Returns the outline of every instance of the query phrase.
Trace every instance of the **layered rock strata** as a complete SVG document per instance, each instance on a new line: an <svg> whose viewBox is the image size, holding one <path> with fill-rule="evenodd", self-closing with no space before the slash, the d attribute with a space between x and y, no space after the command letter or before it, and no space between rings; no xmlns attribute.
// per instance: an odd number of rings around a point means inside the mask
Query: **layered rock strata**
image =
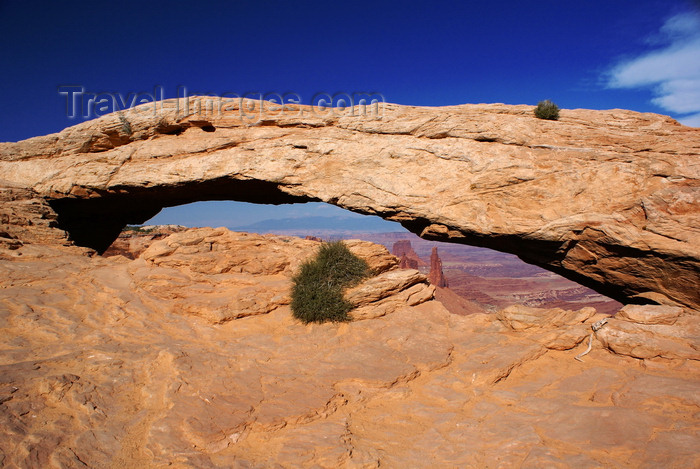
<svg viewBox="0 0 700 469"><path fill-rule="evenodd" d="M66 231L74 243L104 251L127 223L142 223L164 207L201 200L224 199L264 203L323 201L354 211L397 221L422 237L489 247L519 255L524 260L547 268L623 302L652 302L700 308L700 233L699 228L700 129L687 128L664 116L623 111L562 110L559 122L535 119L532 106L474 105L428 108L382 104L380 113L363 114L358 107L344 110L278 106L271 103L225 101L221 112L195 111L204 98L193 97L189 102L170 100L108 115L71 127L59 133L15 143L0 144L0 171L3 181L2 200L12 200L12 209L0 219L3 244L18 245L36 237L26 226L43 226L56 230L41 237L63 243Z"/></svg>

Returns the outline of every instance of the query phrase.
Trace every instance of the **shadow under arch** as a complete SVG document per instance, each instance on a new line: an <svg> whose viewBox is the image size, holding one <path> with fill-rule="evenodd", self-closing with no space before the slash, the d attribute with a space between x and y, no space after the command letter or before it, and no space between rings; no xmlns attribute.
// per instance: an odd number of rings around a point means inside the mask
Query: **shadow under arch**
<svg viewBox="0 0 700 469"><path fill-rule="evenodd" d="M321 201L315 198L306 196L294 196L280 190L277 184L258 180L233 180L229 178L221 178L199 183L186 183L169 186L160 186L156 189L145 187L132 187L101 193L97 192L96 197L84 198L64 198L49 200L51 206L58 215L57 222L59 228L67 232L71 241L77 245L94 249L101 254L112 244L124 227L130 224L142 224L156 215L164 208L202 201L226 200L264 204L288 204Z"/></svg>
<svg viewBox="0 0 700 469"><path fill-rule="evenodd" d="M292 195L273 182L261 180L229 178L225 177L201 182L190 182L152 187L136 187L112 188L108 191L91 190L93 196L80 198L69 197L49 199L49 203L56 212L58 227L68 232L70 240L78 246L89 247L101 254L112 244L126 226L132 224L142 224L156 215L164 208L205 201L230 201L277 205L325 201L309 195ZM552 262L552 255L562 251L561 246L554 242L543 245L542 239L534 242L515 236L490 236L468 235L455 239L428 232L424 229L432 224L431 220L417 217L398 221L407 231L429 240L457 243L487 248L516 255L525 262L546 269L613 299L626 303L647 301L630 298L629 292L618 286L596 282L585 276L573 271L556 267ZM355 210L354 212L366 215L375 215L390 221L397 221L394 217L395 213L366 213ZM348 210L331 199L330 204Z"/></svg>

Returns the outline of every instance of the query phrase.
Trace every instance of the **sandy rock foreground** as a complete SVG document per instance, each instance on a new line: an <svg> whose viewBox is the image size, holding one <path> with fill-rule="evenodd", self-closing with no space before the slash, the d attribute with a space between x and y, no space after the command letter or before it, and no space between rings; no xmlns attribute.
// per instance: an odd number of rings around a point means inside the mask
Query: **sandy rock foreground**
<svg viewBox="0 0 700 469"><path fill-rule="evenodd" d="M351 249L367 260L379 274L348 294L358 306L358 320L344 324L303 325L293 319L288 305L291 274L319 246L315 241L229 232L223 229L199 229L176 233L151 245L137 259L89 257L83 248L28 245L0 252L0 466L41 468L280 467L427 467L592 467L700 467L699 331L687 309L668 307L628 307L597 331L591 352L577 361L573 357L585 351L592 324L605 318L589 308L578 311L543 310L514 306L493 315L452 316L432 297L433 289L417 271L396 271L396 260L381 246L351 241Z"/></svg>

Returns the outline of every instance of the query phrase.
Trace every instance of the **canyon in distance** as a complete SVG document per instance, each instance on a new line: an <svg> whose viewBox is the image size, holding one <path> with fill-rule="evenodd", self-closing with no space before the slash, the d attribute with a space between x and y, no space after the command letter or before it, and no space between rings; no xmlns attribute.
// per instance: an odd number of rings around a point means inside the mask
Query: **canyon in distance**
<svg viewBox="0 0 700 469"><path fill-rule="evenodd" d="M0 145L0 467L44 468L484 467L683 468L700 466L700 280L700 129L687 128L664 116L623 111L562 110L559 122L535 119L532 106L474 105L427 108L387 104L382 120L339 115L273 115L252 125L237 120L234 113L211 116L180 115L171 99L154 112L147 105L73 126L59 133ZM333 233L249 233L220 227L135 229L166 207L206 200L231 200L270 204L319 201L400 223L408 232ZM349 323L302 324L290 309L292 277L319 250L320 240L336 237L371 267L372 275L343 293L353 307Z"/></svg>
<svg viewBox="0 0 700 469"><path fill-rule="evenodd" d="M478 247L425 240L414 234L404 231L382 232L386 227L370 219L318 217L310 219L303 217L296 219L266 220L244 228L236 227L230 229L302 237L309 236L324 240L361 239L383 245L400 259L406 247L411 251L408 256L416 262L402 263L401 267L418 269L427 276L430 272L431 249L436 248L441 262L441 267L450 289L463 298L476 303L481 312L495 312L513 304L537 307L559 307L567 309L578 309L588 306L595 307L600 313L613 314L623 305L618 302L551 272L524 262L514 255ZM374 227L374 231L362 231L363 226ZM126 232L122 235L128 239L131 233Z"/></svg>

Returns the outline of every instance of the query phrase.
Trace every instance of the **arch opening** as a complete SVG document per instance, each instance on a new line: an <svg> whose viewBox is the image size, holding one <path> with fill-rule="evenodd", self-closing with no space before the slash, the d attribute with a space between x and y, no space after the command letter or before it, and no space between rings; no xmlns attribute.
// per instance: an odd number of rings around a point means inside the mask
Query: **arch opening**
<svg viewBox="0 0 700 469"><path fill-rule="evenodd" d="M379 217L357 214L336 206L320 202L268 205L218 200L185 204L167 208L143 223L148 227L143 236L157 239L183 227L225 227L234 231L316 238L324 240L360 239L382 245L401 259L403 268L415 268L427 275L436 286L443 279L436 296L452 312L459 314L495 311L513 304L522 304L535 307L577 309L593 305L600 313L613 314L622 306L618 302L557 274L521 260L518 256L483 247L420 238L397 222L390 222ZM132 232L125 232L104 255L126 254L132 236L140 236L136 227ZM436 254L441 272L434 272L433 258Z"/></svg>
<svg viewBox="0 0 700 469"><path fill-rule="evenodd" d="M280 190L277 184L258 180L238 180L233 184L229 178L223 178L208 181L204 184L198 183L175 184L171 186L160 186L155 190L145 187L129 187L122 190L118 188L103 192L93 190L94 196L82 198L64 198L49 200L49 204L57 214L57 226L68 233L71 240L77 245L94 249L101 254L111 245L125 227L130 224L142 224L159 213L164 208L182 205L199 201L231 200L264 204L285 204L313 201L317 200L306 196L294 196Z"/></svg>
<svg viewBox="0 0 700 469"><path fill-rule="evenodd" d="M294 186L257 179L237 179L228 177L196 182L187 182L169 185L116 187L106 191L95 189L84 189L85 194L48 201L57 214L58 227L69 233L70 238L75 244L92 248L101 254L109 247L127 225L139 225L145 223L165 208L206 201L234 201L267 205L281 205L321 201L316 197L295 191ZM621 287L611 283L597 282L578 272L557 267L552 258L564 250L557 244L543 246L544 240L532 241L514 236L481 236L477 234L465 234L452 238L445 234L431 231L431 220L392 213L382 213L383 218L401 217L402 229L432 241L446 241L463 245L482 247L516 255L528 264L533 264L615 300L629 303L631 295Z"/></svg>

